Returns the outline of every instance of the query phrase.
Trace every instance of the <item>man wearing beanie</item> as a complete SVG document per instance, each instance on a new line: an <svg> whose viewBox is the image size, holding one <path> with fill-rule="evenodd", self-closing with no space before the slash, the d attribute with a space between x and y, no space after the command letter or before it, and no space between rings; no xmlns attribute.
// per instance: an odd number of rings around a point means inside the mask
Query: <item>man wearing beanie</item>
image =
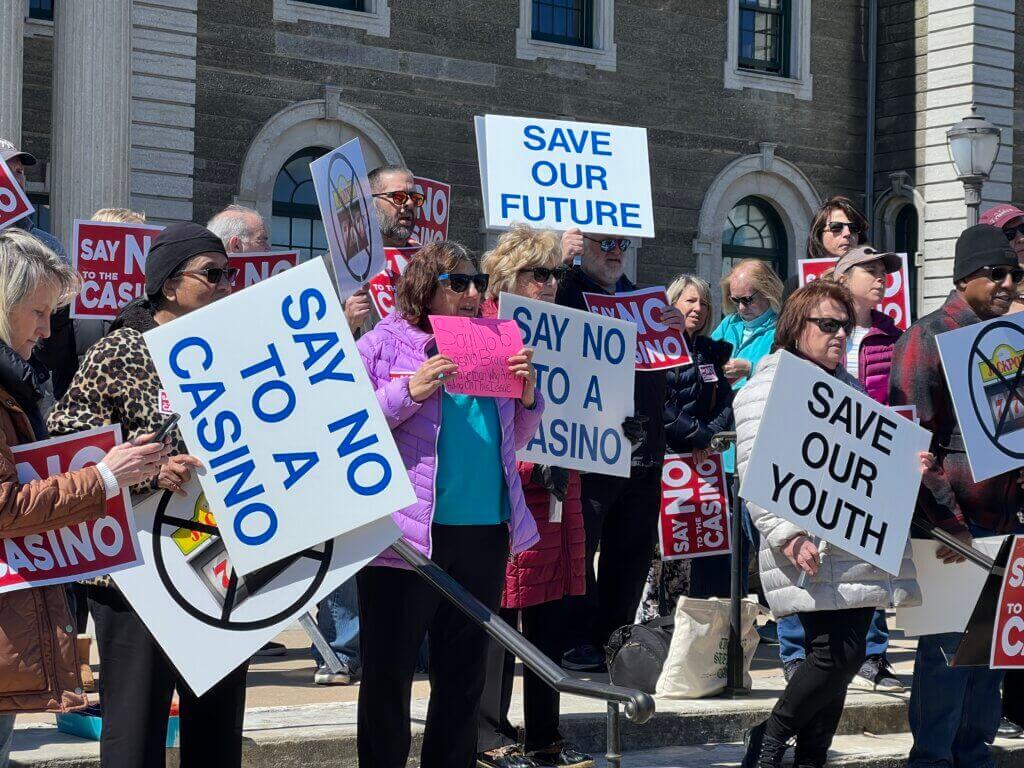
<svg viewBox="0 0 1024 768"><path fill-rule="evenodd" d="M936 342L937 334L1005 315L1016 297L1024 273L1002 229L981 223L963 231L956 244L952 290L942 307L916 321L895 345L890 382L890 405L915 404L921 425L933 433L931 448L939 463L941 479L936 488L921 487L917 512L967 544L975 537L1013 532L1019 524L1017 514L1024 501L1016 470L977 483L973 481L951 397L947 387ZM910 724L914 742L907 768L954 766L994 767L988 744L995 738L1001 715L1000 685L1003 673L983 667L948 667L946 659L955 653L961 633L947 633L919 637L909 709ZM938 556L947 563L963 561L947 548L940 548Z"/></svg>

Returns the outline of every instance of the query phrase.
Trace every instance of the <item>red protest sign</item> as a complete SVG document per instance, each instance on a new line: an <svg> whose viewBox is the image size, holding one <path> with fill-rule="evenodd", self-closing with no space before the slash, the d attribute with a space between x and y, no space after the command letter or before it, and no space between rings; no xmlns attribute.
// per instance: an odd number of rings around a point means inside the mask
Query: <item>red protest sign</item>
<svg viewBox="0 0 1024 768"><path fill-rule="evenodd" d="M422 245L426 245L447 239L451 194L451 186L443 182L415 176L414 181L415 189L425 196L424 205L420 208L413 232L413 238Z"/></svg>
<svg viewBox="0 0 1024 768"><path fill-rule="evenodd" d="M439 352L452 358L458 368L458 374L445 385L448 393L493 397L520 398L523 391L523 381L508 371L508 358L518 353L523 347L521 332L516 321L491 318L475 318L456 316L432 316L430 320Z"/></svg>
<svg viewBox="0 0 1024 768"><path fill-rule="evenodd" d="M583 293L588 310L593 313L633 322L637 325L636 369L643 371L661 370L691 364L692 360L682 333L661 323L661 311L668 306L666 291L662 286L612 295L593 293Z"/></svg>
<svg viewBox="0 0 1024 768"><path fill-rule="evenodd" d="M912 322L911 313L907 254L899 254L902 265L899 272L887 274L885 294L877 309L890 316L901 330L906 330ZM823 259L807 259L799 261L799 277L801 287L818 278L837 263L838 259L832 258Z"/></svg>
<svg viewBox="0 0 1024 768"><path fill-rule="evenodd" d="M280 252L266 252L232 253L228 256L228 266L237 268L239 272L232 285L234 291L240 290L266 279L298 264L299 251L282 251Z"/></svg>
<svg viewBox="0 0 1024 768"><path fill-rule="evenodd" d="M721 454L712 454L698 464L691 453L665 455L662 472L662 492L659 531L662 560L671 560L692 558L729 553L731 549L728 494Z"/></svg>
<svg viewBox="0 0 1024 768"><path fill-rule="evenodd" d="M121 306L145 294L145 269L146 257L153 240L163 228L156 225L75 220L73 233L72 266L82 274L82 290L71 305L71 317L113 320Z"/></svg>
<svg viewBox="0 0 1024 768"><path fill-rule="evenodd" d="M1024 537L1015 535L1004 573L995 615L994 633L991 645L990 668L999 669L1024 668Z"/></svg>
<svg viewBox="0 0 1024 768"><path fill-rule="evenodd" d="M133 515L127 491L107 501L107 515L97 520L23 536L4 538L0 547L0 593L39 586L75 581L123 569L143 562L137 541ZM64 472L77 470L98 463L109 450L121 440L120 426L113 425L54 439L13 447L19 481L24 484Z"/></svg>
<svg viewBox="0 0 1024 768"><path fill-rule="evenodd" d="M395 302L395 287L398 277L403 274L409 261L420 248L412 247L410 248L384 248L387 268L370 279L368 286L370 296L381 320L394 312Z"/></svg>
<svg viewBox="0 0 1024 768"><path fill-rule="evenodd" d="M25 193L4 160L0 159L0 230L27 216L31 215L35 210Z"/></svg>

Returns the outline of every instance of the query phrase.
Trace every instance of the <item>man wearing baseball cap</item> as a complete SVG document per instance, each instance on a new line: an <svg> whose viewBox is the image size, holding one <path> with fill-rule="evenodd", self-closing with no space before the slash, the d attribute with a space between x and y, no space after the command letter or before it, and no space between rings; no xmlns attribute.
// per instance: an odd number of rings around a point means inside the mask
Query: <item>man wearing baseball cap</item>
<svg viewBox="0 0 1024 768"><path fill-rule="evenodd" d="M890 405L915 405L920 424L932 433L931 451L937 458L937 477L920 489L916 513L968 544L976 537L1013 533L1019 526L1017 514L1024 501L1016 470L974 483L936 342L936 335L1007 314L1024 278L1024 271L1001 228L983 223L965 230L957 240L953 268L953 289L943 306L915 322L896 343L889 385ZM908 716L914 740L907 768L930 768L943 765L989 767L995 765L987 745L995 738L1001 715L1000 686L1003 672L981 667L950 667L945 660L955 653L962 633L923 635L918 642ZM940 547L936 555L946 563L964 560L947 547Z"/></svg>

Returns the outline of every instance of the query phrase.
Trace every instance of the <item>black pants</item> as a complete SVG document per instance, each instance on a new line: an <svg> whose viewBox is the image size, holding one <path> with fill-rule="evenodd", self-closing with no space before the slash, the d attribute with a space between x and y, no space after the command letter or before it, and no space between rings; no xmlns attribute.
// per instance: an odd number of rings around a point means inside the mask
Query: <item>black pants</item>
<svg viewBox="0 0 1024 768"><path fill-rule="evenodd" d="M1002 691L1003 715L1018 725L1024 724L1024 670L1007 670L1004 675Z"/></svg>
<svg viewBox="0 0 1024 768"><path fill-rule="evenodd" d="M661 489L660 468L637 471L629 479L597 474L584 474L581 479L582 508L586 534L586 595L569 599L575 625L581 628L582 636L576 638L576 643L591 643L599 649L603 647L614 630L624 625L633 623L648 572L656 537ZM595 555L600 547L599 566L594 565Z"/></svg>
<svg viewBox="0 0 1024 768"><path fill-rule="evenodd" d="M201 697L195 696L178 674L137 615L115 588L89 586L89 606L94 618L101 666L99 682L103 715L101 746L101 768L153 768L165 765L165 747L168 716L174 691L178 688L180 725L180 764L182 768L237 767L241 765L242 736L247 661Z"/></svg>
<svg viewBox="0 0 1024 768"><path fill-rule="evenodd" d="M421 755L421 768L474 768L480 699L484 684L488 636L415 572L398 568L371 566L357 574L359 602L362 673L358 706L358 752L360 765L369 768L405 768L410 748L410 694L418 652L425 635L430 641L429 679L431 691ZM432 560L493 611L500 606L509 542L509 526L503 524L490 526L432 526Z"/></svg>
<svg viewBox="0 0 1024 768"><path fill-rule="evenodd" d="M489 645L485 686L480 708L478 751L489 751L518 742L516 729L509 723L508 716L513 690L515 657L492 639ZM534 673L524 667L524 694L525 750L530 751L547 747L561 740L559 729L560 694ZM557 664L566 648L566 615L563 600L558 600L522 609L502 609L501 616L509 625L520 626L523 636Z"/></svg>
<svg viewBox="0 0 1024 768"><path fill-rule="evenodd" d="M797 613L804 628L808 651L805 662L798 668L773 710L768 722L766 735L779 741L785 741L797 735L797 756L823 764L843 710L848 686L864 661L866 649L866 633L875 612L872 608Z"/></svg>

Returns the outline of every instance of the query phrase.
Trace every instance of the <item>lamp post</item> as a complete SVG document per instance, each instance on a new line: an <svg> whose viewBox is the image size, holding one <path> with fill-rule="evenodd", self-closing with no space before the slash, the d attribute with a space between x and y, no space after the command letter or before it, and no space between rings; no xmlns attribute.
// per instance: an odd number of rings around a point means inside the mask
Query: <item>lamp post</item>
<svg viewBox="0 0 1024 768"><path fill-rule="evenodd" d="M970 115L949 129L946 133L950 157L958 177L964 185L965 202L967 207L967 225L972 226L978 224L983 183L988 179L996 160L1000 143L1001 133L999 129L977 114L972 106Z"/></svg>

